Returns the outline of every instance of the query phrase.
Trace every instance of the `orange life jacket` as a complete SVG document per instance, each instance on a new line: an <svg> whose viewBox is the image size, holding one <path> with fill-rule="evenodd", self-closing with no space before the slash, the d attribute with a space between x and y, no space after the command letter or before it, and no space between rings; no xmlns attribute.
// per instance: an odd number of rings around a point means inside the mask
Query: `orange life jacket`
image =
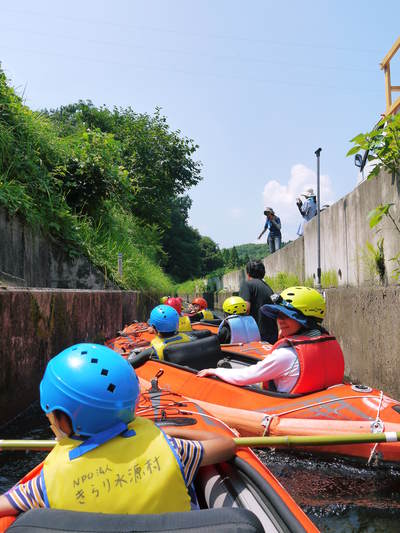
<svg viewBox="0 0 400 533"><path fill-rule="evenodd" d="M300 335L295 335L278 340L273 346L272 350L286 345L294 348L299 362L300 372L297 382L290 392L292 394L304 394L319 391L336 384L342 383L344 375L344 360L343 353L340 346L335 337L323 332L321 335L312 337L306 334ZM263 388L268 389L268 382L263 384Z"/></svg>

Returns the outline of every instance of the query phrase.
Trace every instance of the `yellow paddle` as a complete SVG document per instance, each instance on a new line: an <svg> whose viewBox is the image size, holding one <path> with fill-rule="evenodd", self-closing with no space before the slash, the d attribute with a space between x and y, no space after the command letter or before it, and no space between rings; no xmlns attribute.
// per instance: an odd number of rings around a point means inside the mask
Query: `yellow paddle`
<svg viewBox="0 0 400 533"><path fill-rule="evenodd" d="M237 445L255 447L265 447L281 445L290 447L303 446L343 445L349 445L359 443L396 442L400 440L400 432L386 432L382 433L364 433L348 434L326 435L304 436L285 436L263 437L241 437L233 439Z"/></svg>
<svg viewBox="0 0 400 533"><path fill-rule="evenodd" d="M365 433L311 436L286 436L264 437L242 437L234 438L235 443L239 446L259 447L284 446L292 447L299 446L307 446L342 445L348 445L360 443L396 442L400 440L400 432L386 432L382 433ZM51 450L56 444L56 440L0 440L0 450Z"/></svg>
<svg viewBox="0 0 400 533"><path fill-rule="evenodd" d="M11 440L0 439L0 450L28 450L47 451L52 449L55 445L57 441L53 440Z"/></svg>

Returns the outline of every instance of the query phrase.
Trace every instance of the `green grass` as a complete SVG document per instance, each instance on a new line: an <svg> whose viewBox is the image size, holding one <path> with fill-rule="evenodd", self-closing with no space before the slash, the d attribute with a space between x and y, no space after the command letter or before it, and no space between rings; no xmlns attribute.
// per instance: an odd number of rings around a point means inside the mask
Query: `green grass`
<svg viewBox="0 0 400 533"><path fill-rule="evenodd" d="M311 275L302 282L296 274L281 272L275 276L263 278L264 280L275 292L279 293L289 287L296 286L314 287L314 279ZM329 271L321 273L321 287L324 288L338 287L338 277L337 272L333 270L329 270Z"/></svg>
<svg viewBox="0 0 400 533"><path fill-rule="evenodd" d="M265 277L264 280L274 291L276 293L280 293L285 289L289 287L301 284L299 278L296 274L283 272L279 272L277 275L270 277Z"/></svg>
<svg viewBox="0 0 400 533"><path fill-rule="evenodd" d="M81 239L86 252L92 262L105 270L108 276L115 281L123 288L140 288L152 292L171 294L173 290L173 284L171 280L162 270L155 260L160 251L156 236L156 230L145 226L132 215L126 213L108 203L109 209L102 218L101 222L95 227L86 221L81 224ZM123 253L123 273L121 278L118 273L118 252Z"/></svg>
<svg viewBox="0 0 400 533"><path fill-rule="evenodd" d="M189 280L180 284L176 285L174 288L174 292L179 295L190 294L198 294L206 292L207 288L207 283L202 279L198 279L196 280Z"/></svg>
<svg viewBox="0 0 400 533"><path fill-rule="evenodd" d="M321 284L322 288L338 287L338 275L336 271L334 270L329 270L329 271L321 273Z"/></svg>

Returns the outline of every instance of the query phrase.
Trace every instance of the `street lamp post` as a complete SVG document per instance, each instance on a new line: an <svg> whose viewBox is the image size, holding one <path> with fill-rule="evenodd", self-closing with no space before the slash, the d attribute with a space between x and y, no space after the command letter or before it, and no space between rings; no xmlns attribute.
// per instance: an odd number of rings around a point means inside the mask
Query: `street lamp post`
<svg viewBox="0 0 400 533"><path fill-rule="evenodd" d="M318 148L315 152L317 159L317 288L321 290L321 259L320 236L320 154L323 148Z"/></svg>

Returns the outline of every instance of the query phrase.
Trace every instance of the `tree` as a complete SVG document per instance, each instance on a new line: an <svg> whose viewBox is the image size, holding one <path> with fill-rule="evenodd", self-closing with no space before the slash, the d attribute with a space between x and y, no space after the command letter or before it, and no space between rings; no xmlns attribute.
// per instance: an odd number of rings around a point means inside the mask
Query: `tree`
<svg viewBox="0 0 400 533"><path fill-rule="evenodd" d="M120 152L120 165L128 177L132 186L132 195L126 201L131 212L150 224L157 224L164 228L171 224L171 210L174 206L174 199L183 194L201 180L201 164L192 158L198 147L192 140L182 136L180 131L171 131L164 117L157 108L153 115L136 113L130 108L115 108L111 111L103 106L97 109L90 101L77 103L46 112L51 119L58 124L60 133L68 138L78 132L82 133L95 130L112 135L119 144Z"/></svg>
<svg viewBox="0 0 400 533"><path fill-rule="evenodd" d="M167 254L168 258L165 266L166 272L172 276L178 282L180 282L199 277L201 273L201 250L200 245L201 237L198 231L191 227L187 223L188 213L191 205L191 201L189 197L185 196L176 198L173 202L173 207L171 210L171 223L163 230L162 239L163 248Z"/></svg>
<svg viewBox="0 0 400 533"><path fill-rule="evenodd" d="M223 257L219 248L217 244L209 237L203 236L200 241L201 259L201 275L204 276L213 271L223 266L224 262Z"/></svg>
<svg viewBox="0 0 400 533"><path fill-rule="evenodd" d="M239 267L241 263L239 257L236 247L235 246L232 248L231 257L231 264L232 268L234 268Z"/></svg>

